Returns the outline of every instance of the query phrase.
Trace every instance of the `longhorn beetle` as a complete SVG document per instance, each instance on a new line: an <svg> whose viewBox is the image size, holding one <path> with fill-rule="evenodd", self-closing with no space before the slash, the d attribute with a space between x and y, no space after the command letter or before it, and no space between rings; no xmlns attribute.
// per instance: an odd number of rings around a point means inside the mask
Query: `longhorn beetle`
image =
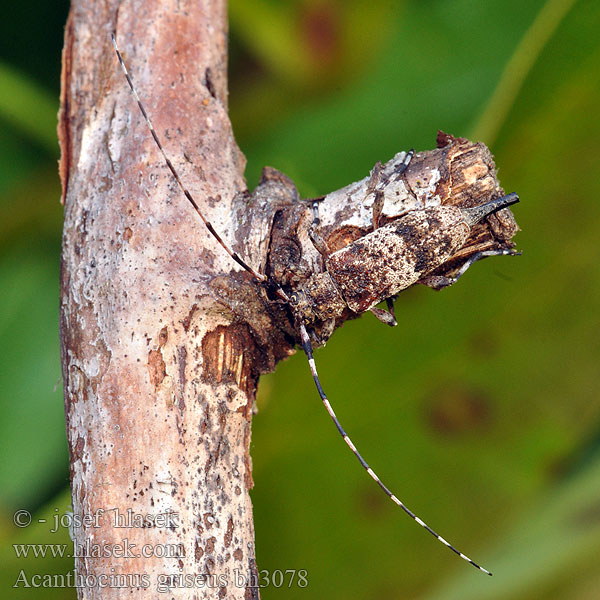
<svg viewBox="0 0 600 600"><path fill-rule="evenodd" d="M244 269L259 283L266 283L276 298L290 307L294 317L302 348L307 357L313 379L321 399L342 438L369 475L392 501L427 531L464 560L488 575L492 574L457 549L432 529L389 490L363 458L341 425L321 385L314 360L309 328L317 321L335 319L348 309L357 314L370 310L382 321L390 325L396 325L392 301L399 292L430 275L463 247L474 225L486 217L519 201L518 195L512 193L472 208L443 205L414 210L383 226L378 226L377 207L382 199L376 195L373 211L373 231L331 254L318 233L319 220L317 200L312 202L313 222L309 235L314 245L324 257L324 270L310 276L302 286L288 293L276 282L255 270L227 245L201 211L198 205L182 181L167 154L137 93L112 33L112 42L122 70L152 136L167 166L182 192L209 231L233 260ZM477 252L468 258L452 278L432 276L433 287L441 288L453 284L476 260L493 255L517 255L515 251L503 249ZM414 154L412 150L404 155L394 173L395 177L401 177L408 167ZM387 300L389 312L376 308L375 304ZM378 163L371 176L382 166Z"/></svg>

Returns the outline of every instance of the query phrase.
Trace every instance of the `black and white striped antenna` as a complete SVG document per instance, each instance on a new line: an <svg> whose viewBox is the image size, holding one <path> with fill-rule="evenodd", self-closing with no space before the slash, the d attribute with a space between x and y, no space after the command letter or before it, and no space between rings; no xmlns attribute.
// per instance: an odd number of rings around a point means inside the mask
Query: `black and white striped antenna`
<svg viewBox="0 0 600 600"><path fill-rule="evenodd" d="M392 501L421 526L461 558L488 575L493 575L489 571L475 562L457 549L430 527L393 494L390 489L386 486L363 458L341 425L321 385L313 356L312 348L308 334L304 324L300 323L299 327L301 336L303 350L307 356L312 375L320 397L327 411L334 423L338 431L352 452L369 475Z"/></svg>
<svg viewBox="0 0 600 600"><path fill-rule="evenodd" d="M321 385L313 355L313 348L306 327L300 318L296 318L300 336L302 348L308 360L312 376L323 404L341 436L349 448L369 475L390 499L415 521L442 543L461 558L489 576L493 574L466 556L438 534L396 497L369 466L363 458L341 425ZM255 279L260 283L267 282L267 276L256 271L228 246L201 211L197 203L184 185L167 154L138 95L124 62L116 42L115 33L111 35L113 45L121 67L132 93L145 120L152 136L173 176L185 197L190 203L208 230L233 260L243 268ZM291 307L290 298L279 285L274 282L269 281L275 294Z"/></svg>

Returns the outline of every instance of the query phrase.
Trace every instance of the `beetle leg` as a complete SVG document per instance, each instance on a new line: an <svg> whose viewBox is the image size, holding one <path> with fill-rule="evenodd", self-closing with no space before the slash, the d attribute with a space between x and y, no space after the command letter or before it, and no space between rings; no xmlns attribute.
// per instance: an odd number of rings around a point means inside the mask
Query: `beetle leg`
<svg viewBox="0 0 600 600"><path fill-rule="evenodd" d="M394 315L392 313L385 310L374 307L368 310L379 320L383 323L390 326L396 326L397 322Z"/></svg>
<svg viewBox="0 0 600 600"><path fill-rule="evenodd" d="M373 193L374 197L372 213L372 218L373 230L379 229L380 220L385 201L384 193L377 187L381 181L382 164L379 160L371 171L367 187L367 194ZM399 180L403 175L407 169L414 155L414 149L410 149L405 155L403 159L395 169L393 173L395 180Z"/></svg>
<svg viewBox="0 0 600 600"><path fill-rule="evenodd" d="M313 219L311 224L311 228L315 228L320 225L319 208L319 203L324 199L322 197L311 200L311 207L313 215Z"/></svg>
<svg viewBox="0 0 600 600"><path fill-rule="evenodd" d="M397 294L386 299L386 303L388 308L389 313L391 314L394 319L396 319L394 303L397 298Z"/></svg>
<svg viewBox="0 0 600 600"><path fill-rule="evenodd" d="M396 181L400 179L407 169L415 153L414 149L411 148L406 154L403 160L394 171L396 177Z"/></svg>
<svg viewBox="0 0 600 600"><path fill-rule="evenodd" d="M319 203L323 198L319 198L314 200L313 199L311 206L313 214L313 219L308 231L309 238L319 253L326 259L331 253L331 252L324 238L318 233L317 229L320 224L319 209Z"/></svg>
<svg viewBox="0 0 600 600"><path fill-rule="evenodd" d="M370 172L368 183L367 181L366 195L374 194L374 198L372 210L372 218L373 230L376 230L379 226L379 221L385 200L383 192L377 189L377 187L381 180L382 163L378 160Z"/></svg>
<svg viewBox="0 0 600 600"><path fill-rule="evenodd" d="M476 262L484 258L491 256L516 256L521 255L521 252L517 252L513 250L489 250L475 253L463 264L453 277L437 276L426 276L418 282L434 289L439 290L452 285Z"/></svg>
<svg viewBox="0 0 600 600"><path fill-rule="evenodd" d="M314 246L321 255L326 259L331 253L326 241L318 232L311 227L308 232L309 237Z"/></svg>
<svg viewBox="0 0 600 600"><path fill-rule="evenodd" d="M373 231L379 228L380 217L383 210L385 199L384 193L380 190L377 190L374 192L375 196L373 203L372 215Z"/></svg>

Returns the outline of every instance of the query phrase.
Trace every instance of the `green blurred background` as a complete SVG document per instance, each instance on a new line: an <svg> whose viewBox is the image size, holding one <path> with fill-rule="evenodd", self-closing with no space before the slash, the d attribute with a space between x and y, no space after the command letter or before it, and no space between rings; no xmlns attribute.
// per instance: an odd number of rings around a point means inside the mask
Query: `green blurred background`
<svg viewBox="0 0 600 600"><path fill-rule="evenodd" d="M322 380L344 425L375 470L406 503L448 539L496 573L490 579L456 558L406 517L373 484L338 437L316 395L305 360L298 354L261 381L252 445L258 565L263 570L307 569L308 588L266 588L262 598L522 599L596 599L600 597L600 271L598 261L600 218L600 6L596 0L408 0L401 2L378 0L231 0L231 114L239 144L248 158L247 183L253 188L263 165L273 165L293 177L306 197L322 194L365 176L374 163L406 148L431 149L438 129L486 142L494 152L504 189L519 192L522 202L513 210L523 231L516 238L523 257L479 262L456 286L438 293L426 288L409 289L397 301L398 328L386 328L368 315L343 327L317 356ZM17 559L11 544L67 541L66 533L50 535L47 527L15 528L13 511L29 509L37 520L69 505L67 456L61 391L57 317L61 221L55 128L58 104L60 52L67 2L12 3L0 26L0 326L1 580L3 598L31 597L33 590L12 589L20 568L30 573L60 573L72 568L68 559ZM35 590L40 598L73 598L73 590Z"/></svg>

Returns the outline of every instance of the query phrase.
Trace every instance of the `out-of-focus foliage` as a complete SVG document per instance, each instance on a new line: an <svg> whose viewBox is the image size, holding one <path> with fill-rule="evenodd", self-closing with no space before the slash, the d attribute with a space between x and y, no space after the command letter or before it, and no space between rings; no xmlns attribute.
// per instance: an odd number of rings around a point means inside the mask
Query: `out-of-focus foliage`
<svg viewBox="0 0 600 600"><path fill-rule="evenodd" d="M490 579L458 559L405 516L377 489L342 443L319 402L302 355L280 364L276 374L262 378L253 438L254 500L259 569L307 569L308 588L262 589L263 598L529 599L564 598L583 600L600 597L596 558L600 552L600 272L597 265L599 206L600 7L595 0L502 1L448 0L390 2L382 0L231 0L231 113L239 143L248 158L248 182L253 187L263 164L273 165L294 178L305 196L321 194L365 176L376 160L386 160L400 149L434 147L437 128L490 143L505 190L519 192L522 202L513 209L523 232L516 238L523 257L490 259L475 265L455 287L437 293L425 288L410 289L397 300L398 329L385 328L368 315L343 327L317 356L322 380L343 423L372 466L403 500L448 539L496 573ZM52 391L60 375L57 334L58 270L61 213L55 162L58 150L48 141L57 104L61 26L68 8L62 3L28 3L14 8L23 12L0 40L0 273L4 291L0 296L0 407L2 584L5 597L29 597L33 590L12 589L20 569L36 574L68 571L67 559L17 559L11 544L67 541L48 534L48 523L18 530L11 522L14 510L26 508L39 520L65 510L68 474L61 393ZM70 598L73 590L36 590L39 597Z"/></svg>

